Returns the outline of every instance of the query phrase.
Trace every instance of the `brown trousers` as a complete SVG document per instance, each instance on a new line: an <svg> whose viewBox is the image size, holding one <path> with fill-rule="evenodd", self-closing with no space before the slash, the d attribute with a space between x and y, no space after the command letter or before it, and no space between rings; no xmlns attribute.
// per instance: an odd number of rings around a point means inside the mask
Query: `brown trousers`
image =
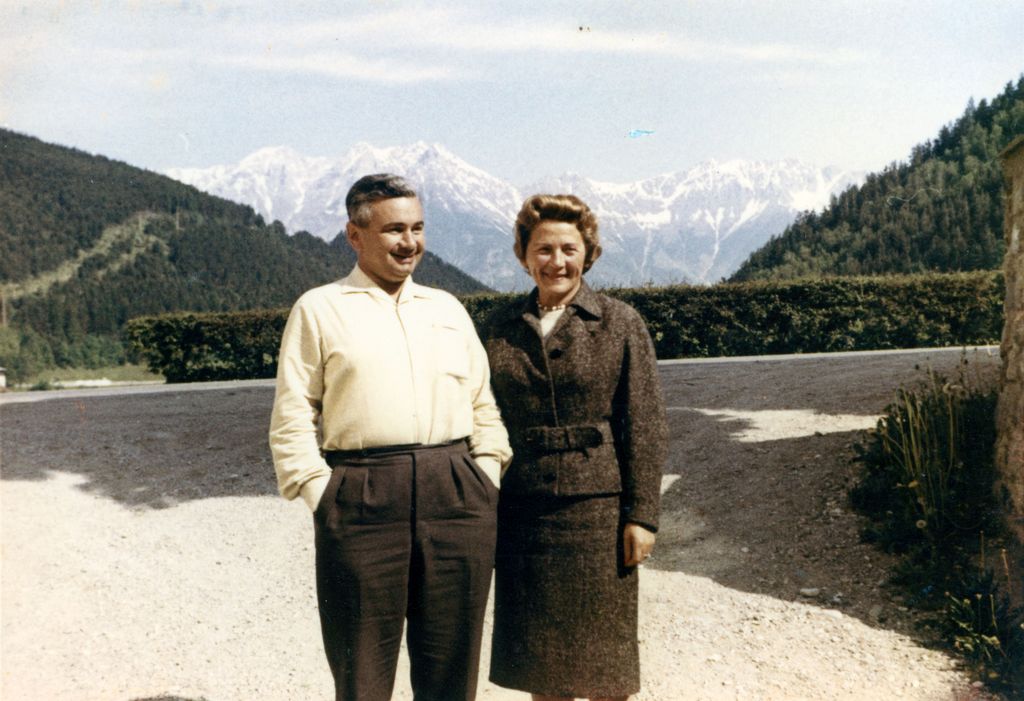
<svg viewBox="0 0 1024 701"><path fill-rule="evenodd" d="M471 458L464 440L447 446L379 448L363 453L327 453L333 474L314 514L318 600L325 650L333 674L337 701L386 701L392 694L404 622L408 620L407 643L411 666L411 682L416 701L470 700L475 698L484 615L494 563L498 491Z"/></svg>

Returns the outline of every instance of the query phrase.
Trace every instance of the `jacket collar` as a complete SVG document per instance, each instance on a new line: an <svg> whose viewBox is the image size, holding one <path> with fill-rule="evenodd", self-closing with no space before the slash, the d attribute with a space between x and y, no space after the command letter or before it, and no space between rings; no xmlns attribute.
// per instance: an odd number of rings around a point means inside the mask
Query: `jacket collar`
<svg viewBox="0 0 1024 701"><path fill-rule="evenodd" d="M571 307L595 320L601 317L601 307L599 295L588 285L586 281L582 279L580 287L573 299L568 303L567 307ZM538 317L539 313L537 301L539 290L535 287L525 299L521 305L510 305L505 319L512 320L524 317Z"/></svg>
<svg viewBox="0 0 1024 701"><path fill-rule="evenodd" d="M591 289L584 279L581 283L580 288L570 304L578 310L584 312L592 318L597 319L601 317L601 305L598 293Z"/></svg>

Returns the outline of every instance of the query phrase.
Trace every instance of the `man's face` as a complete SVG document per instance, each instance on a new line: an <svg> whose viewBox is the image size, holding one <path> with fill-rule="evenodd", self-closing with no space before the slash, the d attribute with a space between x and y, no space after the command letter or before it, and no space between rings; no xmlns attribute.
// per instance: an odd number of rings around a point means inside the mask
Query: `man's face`
<svg viewBox="0 0 1024 701"><path fill-rule="evenodd" d="M422 207L417 197L397 197L378 201L371 204L372 217L366 226L359 226L350 221L346 228L347 237L357 254L359 267L384 290L393 295L399 291L406 278L410 276L424 253L424 228Z"/></svg>

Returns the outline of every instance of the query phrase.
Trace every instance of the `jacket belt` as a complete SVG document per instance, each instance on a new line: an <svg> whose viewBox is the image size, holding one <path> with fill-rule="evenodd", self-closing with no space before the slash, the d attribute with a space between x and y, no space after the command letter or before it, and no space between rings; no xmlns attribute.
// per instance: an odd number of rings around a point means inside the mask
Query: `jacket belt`
<svg viewBox="0 0 1024 701"><path fill-rule="evenodd" d="M539 426L527 428L523 433L523 442L528 450L553 452L593 448L612 441L610 426L605 422L598 424L576 425L551 427L547 426Z"/></svg>

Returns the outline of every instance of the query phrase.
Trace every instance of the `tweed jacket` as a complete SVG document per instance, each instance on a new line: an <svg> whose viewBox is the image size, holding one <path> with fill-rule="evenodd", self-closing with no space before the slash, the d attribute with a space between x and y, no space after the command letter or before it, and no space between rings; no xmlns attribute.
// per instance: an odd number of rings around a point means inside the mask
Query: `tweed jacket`
<svg viewBox="0 0 1024 701"><path fill-rule="evenodd" d="M629 305L592 290L585 281L546 339L542 339L537 308L537 289L526 299L497 310L485 323L481 333L488 356L494 391L514 451L513 460L502 479L502 496L513 498L540 494L570 496L621 494L623 520L657 530L661 475L667 452L667 427L653 344L641 316Z"/></svg>

